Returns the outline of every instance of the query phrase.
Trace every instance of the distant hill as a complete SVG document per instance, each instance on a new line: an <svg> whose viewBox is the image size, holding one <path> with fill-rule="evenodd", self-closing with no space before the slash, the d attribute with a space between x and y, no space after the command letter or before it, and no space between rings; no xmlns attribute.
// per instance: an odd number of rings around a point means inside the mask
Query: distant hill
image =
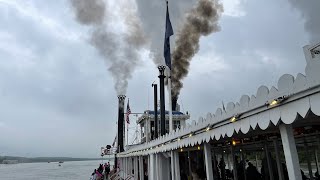
<svg viewBox="0 0 320 180"><path fill-rule="evenodd" d="M0 156L0 165L3 161L4 160L16 160L20 163L27 163L44 162L55 162L64 161L62 162L69 161L82 161L97 160L101 160L101 158L81 158L63 157L39 157L29 158L25 157L9 156ZM113 158L102 158L105 159L109 159L111 160Z"/></svg>

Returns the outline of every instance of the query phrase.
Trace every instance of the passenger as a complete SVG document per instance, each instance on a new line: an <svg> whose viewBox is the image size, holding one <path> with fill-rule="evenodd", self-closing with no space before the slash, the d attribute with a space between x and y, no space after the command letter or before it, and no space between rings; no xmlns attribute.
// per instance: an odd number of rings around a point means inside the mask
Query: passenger
<svg viewBox="0 0 320 180"><path fill-rule="evenodd" d="M96 173L96 180L102 180L102 175L97 169L95 175Z"/></svg>
<svg viewBox="0 0 320 180"><path fill-rule="evenodd" d="M93 173L91 175L90 180L96 180L96 169L94 169Z"/></svg>
<svg viewBox="0 0 320 180"><path fill-rule="evenodd" d="M110 164L108 161L108 165L106 162L105 169L105 174L107 178L108 178L108 177L110 173Z"/></svg>
<svg viewBox="0 0 320 180"><path fill-rule="evenodd" d="M247 179L252 180L250 179L255 180L259 180L261 179L261 175L258 171L256 167L250 162L248 164L248 169L247 167L246 173Z"/></svg>

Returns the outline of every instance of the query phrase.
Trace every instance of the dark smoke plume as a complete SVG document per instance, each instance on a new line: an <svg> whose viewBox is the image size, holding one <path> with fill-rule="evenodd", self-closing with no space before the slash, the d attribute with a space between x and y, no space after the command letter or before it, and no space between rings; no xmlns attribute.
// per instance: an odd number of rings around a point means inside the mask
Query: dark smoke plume
<svg viewBox="0 0 320 180"><path fill-rule="evenodd" d="M304 23L305 25L304 27L306 31L309 35L310 42L315 43L316 41L316 43L320 41L320 19L319 21L320 13L320 1L318 0L288 0L294 8L295 8L300 11L302 16L305 21Z"/></svg>
<svg viewBox="0 0 320 180"><path fill-rule="evenodd" d="M81 23L86 25L101 24L103 23L105 15L105 11L106 9L105 4L103 0L89 0L91 1L85 0L71 0L71 3L75 10L76 14L76 19Z"/></svg>
<svg viewBox="0 0 320 180"><path fill-rule="evenodd" d="M138 8L139 17L142 21L142 26L148 38L150 47L149 46L150 54L150 58L154 61L155 65L164 65L163 50L163 45L165 30L166 6L165 0L135 0ZM185 13L189 11L195 4L199 0L169 0L170 19L172 23L174 31L175 30L182 25L185 19ZM171 44L172 49L174 49L174 40ZM175 34L170 38L175 40Z"/></svg>
<svg viewBox="0 0 320 180"><path fill-rule="evenodd" d="M117 3L121 12L114 16L120 15L125 27L125 32L121 29L114 30L114 26L106 17L106 12L110 17L115 10L108 10L107 4L102 0L71 0L71 3L75 11L76 18L81 24L88 25L92 27L91 31L90 44L96 48L106 62L109 71L113 76L115 83L115 88L118 94L126 94L129 79L131 78L136 66L138 65L139 59L139 51L146 43L140 20L137 16L134 6L131 1L126 1L126 3Z"/></svg>
<svg viewBox="0 0 320 180"><path fill-rule="evenodd" d="M178 98L180 91L183 86L182 80L188 75L190 62L195 54L199 51L199 41L201 36L206 36L212 33L220 31L218 23L220 16L223 11L222 3L221 5L217 0L199 0L197 4L187 15L186 21L178 33L176 39L175 43L176 47L172 55L172 76L171 74L172 82L172 98Z"/></svg>

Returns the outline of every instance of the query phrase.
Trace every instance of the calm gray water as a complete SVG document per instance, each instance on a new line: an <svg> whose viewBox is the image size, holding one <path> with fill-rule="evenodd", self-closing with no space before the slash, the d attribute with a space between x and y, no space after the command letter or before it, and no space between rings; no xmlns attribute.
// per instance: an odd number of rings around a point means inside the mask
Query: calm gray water
<svg viewBox="0 0 320 180"><path fill-rule="evenodd" d="M58 163L54 162L50 163L30 163L14 164L8 165L0 164L0 180L58 180L88 180L90 176L94 169L98 168L99 164L103 161L80 161L66 162L62 163L59 168ZM103 162L106 162L105 159ZM109 162L112 163L112 161Z"/></svg>

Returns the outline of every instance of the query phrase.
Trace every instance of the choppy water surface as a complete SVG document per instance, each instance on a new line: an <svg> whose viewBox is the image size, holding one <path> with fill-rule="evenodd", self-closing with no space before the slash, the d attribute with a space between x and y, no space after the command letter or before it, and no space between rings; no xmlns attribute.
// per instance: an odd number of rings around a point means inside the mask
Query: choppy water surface
<svg viewBox="0 0 320 180"><path fill-rule="evenodd" d="M14 164L8 165L0 164L0 179L3 180L42 180L40 179L49 180L74 180L72 179L81 180L88 180L90 176L94 169L98 168L99 164L103 162L101 161L83 161L63 162L59 167L57 162L45 163L30 163ZM107 161L103 161L104 163Z"/></svg>

